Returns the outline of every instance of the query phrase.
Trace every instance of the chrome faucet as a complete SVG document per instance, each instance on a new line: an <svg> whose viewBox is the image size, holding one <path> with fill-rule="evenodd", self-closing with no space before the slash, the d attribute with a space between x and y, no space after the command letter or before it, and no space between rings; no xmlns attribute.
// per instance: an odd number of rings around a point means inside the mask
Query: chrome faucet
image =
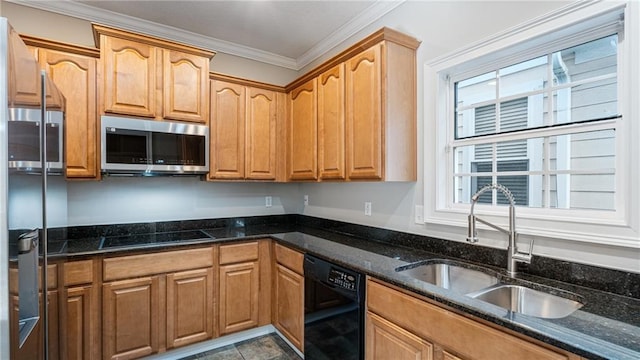
<svg viewBox="0 0 640 360"><path fill-rule="evenodd" d="M531 242L528 253L520 252L517 248L517 235L515 221L515 200L512 193L504 185L497 184L488 184L475 193L471 198L471 204L470 213L468 216L468 232L467 241L471 243L478 243L476 225L476 221L478 221L508 235L509 239L507 251L507 271L510 276L516 275L516 268L517 262L530 263L532 258L533 239ZM500 190L509 201L509 229L508 231L485 220L474 215L474 207L480 196L485 192L494 189Z"/></svg>

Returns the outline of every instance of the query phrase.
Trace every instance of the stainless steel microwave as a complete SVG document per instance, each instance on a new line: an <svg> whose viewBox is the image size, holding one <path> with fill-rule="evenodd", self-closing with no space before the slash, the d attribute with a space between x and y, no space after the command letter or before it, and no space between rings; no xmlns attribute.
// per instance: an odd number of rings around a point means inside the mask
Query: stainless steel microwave
<svg viewBox="0 0 640 360"><path fill-rule="evenodd" d="M207 126L196 124L107 116L101 116L101 171L106 174L145 175L191 175L208 173L209 157L209 131Z"/></svg>
<svg viewBox="0 0 640 360"><path fill-rule="evenodd" d="M13 171L40 173L42 169L40 147L41 109L19 108L9 108L8 127L8 167ZM48 173L61 173L64 168L64 134L63 130L64 118L64 113L59 111L46 111L44 123L46 127L46 167Z"/></svg>

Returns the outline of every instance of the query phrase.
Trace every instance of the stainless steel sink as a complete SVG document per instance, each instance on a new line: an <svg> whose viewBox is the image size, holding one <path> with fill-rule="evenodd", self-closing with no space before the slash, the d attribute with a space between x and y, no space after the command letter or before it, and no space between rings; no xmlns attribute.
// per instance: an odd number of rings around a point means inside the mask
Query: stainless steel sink
<svg viewBox="0 0 640 360"><path fill-rule="evenodd" d="M523 286L511 285L499 285L475 292L467 295L473 298L487 302L514 312L536 317L549 319L566 317L583 306L580 302L558 296L535 290Z"/></svg>
<svg viewBox="0 0 640 360"><path fill-rule="evenodd" d="M492 275L479 271L456 265L455 262L444 260L438 260L420 264L412 264L396 268L396 271L437 286L464 294L480 290L498 283L498 279Z"/></svg>

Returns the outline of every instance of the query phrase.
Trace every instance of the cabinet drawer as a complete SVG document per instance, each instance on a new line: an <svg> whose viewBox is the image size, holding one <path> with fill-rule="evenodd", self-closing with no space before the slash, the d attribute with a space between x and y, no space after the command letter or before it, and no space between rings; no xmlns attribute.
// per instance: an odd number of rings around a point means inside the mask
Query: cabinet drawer
<svg viewBox="0 0 640 360"><path fill-rule="evenodd" d="M258 246L258 241L253 242L233 244L224 245L220 246L219 255L219 261L220 265L235 263L240 262L257 260L259 255Z"/></svg>
<svg viewBox="0 0 640 360"><path fill-rule="evenodd" d="M79 261L69 262L64 264L64 275L63 282L65 287L77 285L92 283L93 281L93 260L85 260L83 261Z"/></svg>
<svg viewBox="0 0 640 360"><path fill-rule="evenodd" d="M275 245L275 253L276 261L282 265L294 271L299 274L303 274L303 269L304 255L301 253L279 244L277 242Z"/></svg>
<svg viewBox="0 0 640 360"><path fill-rule="evenodd" d="M453 349L464 358L475 359L493 359L552 360L569 359L567 355L556 352L467 318L398 291L377 282L367 280L367 302L368 310L425 339L449 349Z"/></svg>
<svg viewBox="0 0 640 360"><path fill-rule="evenodd" d="M136 255L105 259L103 263L103 277L104 281L109 281L121 279L188 270L209 267L213 266L214 261L212 247L159 253Z"/></svg>

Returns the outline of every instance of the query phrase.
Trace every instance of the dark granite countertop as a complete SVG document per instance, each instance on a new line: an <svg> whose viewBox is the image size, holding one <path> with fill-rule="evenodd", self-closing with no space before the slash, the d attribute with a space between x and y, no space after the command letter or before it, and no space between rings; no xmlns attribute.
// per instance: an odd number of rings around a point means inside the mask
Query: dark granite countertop
<svg viewBox="0 0 640 360"><path fill-rule="evenodd" d="M57 251L51 254L52 258L71 258L95 255L122 255L135 252L167 249L188 245L214 243L269 237L298 250L318 256L393 284L438 302L461 313L469 314L590 359L640 359L640 299L621 295L522 273L511 279L502 268L465 261L471 266L480 266L497 274L501 282L519 284L548 291L558 289L578 294L582 299L585 305L567 317L559 319L543 319L514 313L490 304L413 278L395 270L397 267L424 260L450 258L443 255L382 242L366 240L338 232L333 229L326 230L295 224L248 224L228 222L224 225L205 223L198 227L203 236L194 235L194 224L189 224L190 230L171 227L154 228L159 235L144 233L129 235L127 241L123 241L124 232L100 230L105 236L77 236L73 239L52 241L49 246ZM178 230L191 233L185 239L163 234Z"/></svg>

